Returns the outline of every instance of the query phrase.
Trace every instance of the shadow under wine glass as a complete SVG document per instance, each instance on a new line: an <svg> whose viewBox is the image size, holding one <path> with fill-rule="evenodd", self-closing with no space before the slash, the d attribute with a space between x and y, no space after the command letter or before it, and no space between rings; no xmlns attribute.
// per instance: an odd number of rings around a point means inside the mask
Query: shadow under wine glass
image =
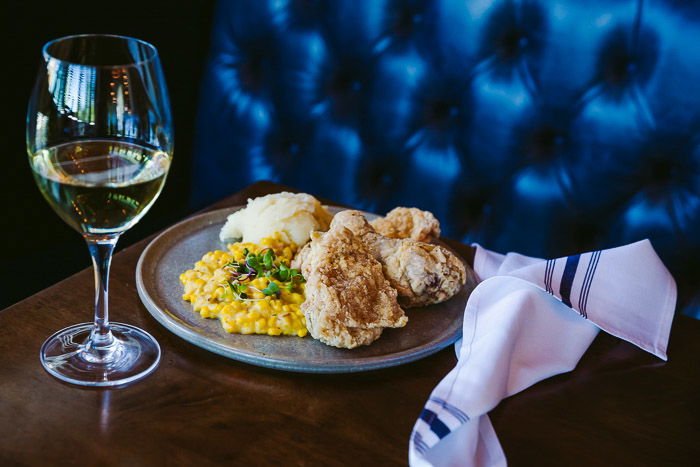
<svg viewBox="0 0 700 467"><path fill-rule="evenodd" d="M85 238L93 261L96 288L94 322L71 326L55 333L41 346L40 357L44 368L55 377L70 383L89 386L119 386L146 376L156 368L160 359L160 348L153 336L138 328L124 323L110 323L108 309L108 282L111 257L119 235L137 223L149 209L162 190L170 166L173 150L173 134L168 95L157 51L154 46L138 39L111 35L76 35L53 40L44 46L42 61L29 104L27 123L27 148L33 176L44 197L59 216Z"/></svg>

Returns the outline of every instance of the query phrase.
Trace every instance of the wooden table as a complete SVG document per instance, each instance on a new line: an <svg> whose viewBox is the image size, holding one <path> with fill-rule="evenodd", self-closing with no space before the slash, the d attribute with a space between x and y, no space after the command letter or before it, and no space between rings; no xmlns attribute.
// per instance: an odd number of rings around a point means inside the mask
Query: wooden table
<svg viewBox="0 0 700 467"><path fill-rule="evenodd" d="M113 260L111 283L111 318L144 328L158 339L163 351L161 364L153 375L128 387L108 390L82 389L61 383L44 372L37 355L41 344L55 330L92 319L93 271L83 271L15 305L0 312L0 465L86 464L119 465L211 465L223 463L241 465L406 465L408 441L413 424L431 391L456 362L452 347L412 364L385 370L346 375L303 375L263 369L220 357L187 343L158 324L138 300L133 272L147 239L118 253ZM546 380L507 400L490 414L511 465L673 465L697 463L700 455L700 322L678 315L671 334L668 364L624 342L601 333L574 372ZM247 198L280 191L281 186L261 181L210 207L244 204ZM453 243L466 256L470 247Z"/></svg>

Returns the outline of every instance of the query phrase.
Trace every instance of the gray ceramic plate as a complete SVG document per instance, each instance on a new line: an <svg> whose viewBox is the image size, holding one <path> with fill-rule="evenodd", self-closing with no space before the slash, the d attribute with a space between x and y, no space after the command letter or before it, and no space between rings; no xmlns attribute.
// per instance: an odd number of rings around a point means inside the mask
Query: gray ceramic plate
<svg viewBox="0 0 700 467"><path fill-rule="evenodd" d="M422 308L413 308L406 310L409 321L405 328L385 330L380 338L371 345L349 350L330 347L308 336L304 338L230 334L224 331L218 320L203 318L191 309L190 304L181 299L182 291L179 275L192 267L207 251L226 248L218 238L218 234L228 215L241 207L237 207L205 213L185 220L165 231L152 241L140 256L136 271L136 283L140 298L154 318L176 335L200 347L229 358L260 366L296 372L319 373L350 373L394 366L417 360L440 350L457 340L461 334L463 312L470 288L465 287L458 295L444 303ZM367 218L377 217L368 213Z"/></svg>

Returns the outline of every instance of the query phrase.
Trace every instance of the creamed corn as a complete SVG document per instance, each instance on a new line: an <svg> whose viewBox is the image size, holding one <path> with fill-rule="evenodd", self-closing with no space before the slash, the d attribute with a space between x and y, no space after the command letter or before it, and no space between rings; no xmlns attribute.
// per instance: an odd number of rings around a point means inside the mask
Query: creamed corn
<svg viewBox="0 0 700 467"><path fill-rule="evenodd" d="M245 262L245 250L256 255L267 248L273 248L276 257L274 263L279 266L283 261L288 266L297 250L297 245L288 241L283 234L276 233L271 237L262 239L260 245L239 242L228 245L228 252L218 250L206 253L201 260L195 263L194 268L186 271L179 276L184 288L183 299L191 303L192 309L205 318L218 318L226 332L230 333L304 336L308 333L304 317L300 310L300 305L304 300L304 283L296 284L291 291L281 288L282 283L271 277L259 277L246 281L246 300L237 299L227 283L228 272L223 268L232 261ZM266 295L261 292L267 287L271 281L276 283L281 289L278 295Z"/></svg>

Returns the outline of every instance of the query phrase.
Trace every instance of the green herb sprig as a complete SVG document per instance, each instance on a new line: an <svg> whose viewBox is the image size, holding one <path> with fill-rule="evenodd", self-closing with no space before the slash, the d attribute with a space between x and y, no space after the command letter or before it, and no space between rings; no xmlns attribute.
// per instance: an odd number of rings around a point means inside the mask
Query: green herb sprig
<svg viewBox="0 0 700 467"><path fill-rule="evenodd" d="M231 261L224 267L230 275L227 279L228 286L235 298L242 301L251 300L246 292L249 288L262 293L267 296L275 296L279 299L282 289L292 291L298 284L306 282L299 270L288 267L283 260L275 263L276 256L273 248L267 248L256 254L244 249L244 262ZM260 290L246 283L257 277L266 277L280 281L281 287L271 280L266 288Z"/></svg>

